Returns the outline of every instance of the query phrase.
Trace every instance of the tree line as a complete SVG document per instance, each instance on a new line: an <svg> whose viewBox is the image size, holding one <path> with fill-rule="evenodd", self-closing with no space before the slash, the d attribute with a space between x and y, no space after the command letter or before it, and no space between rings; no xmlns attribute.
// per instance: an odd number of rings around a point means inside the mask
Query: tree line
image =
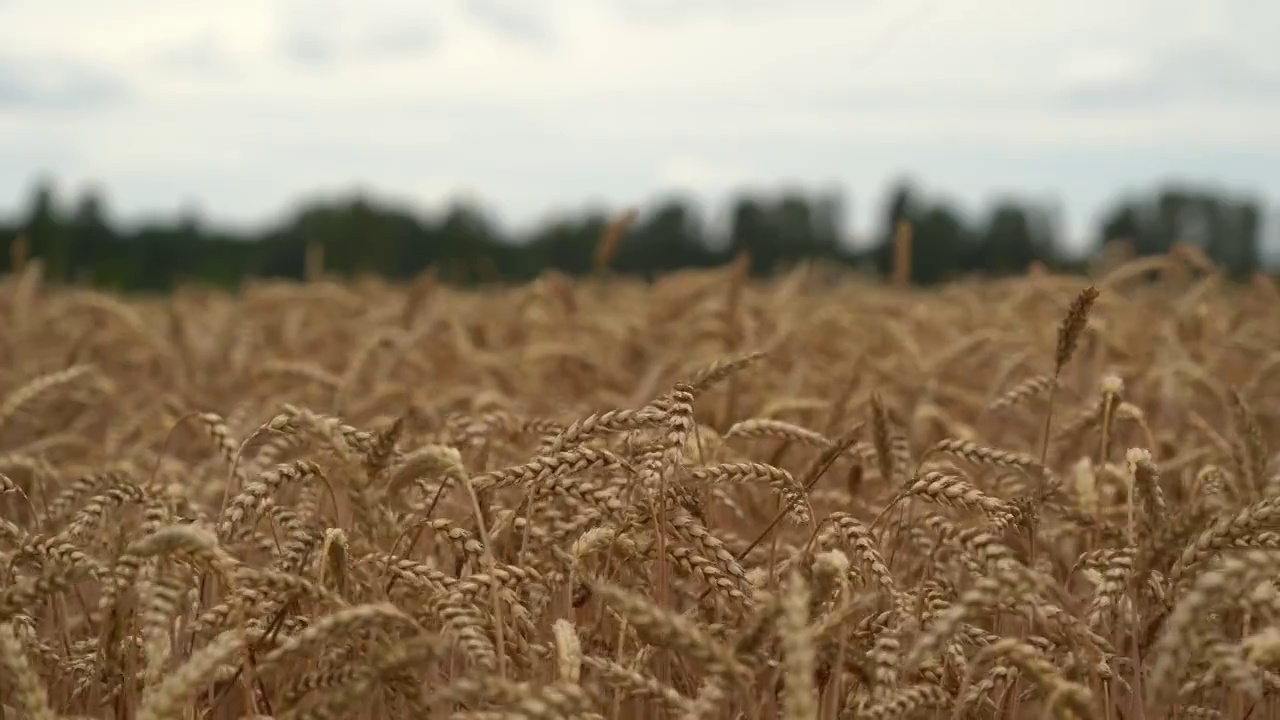
<svg viewBox="0 0 1280 720"><path fill-rule="evenodd" d="M741 194L730 203L719 231L691 200L676 195L657 202L623 223L605 211L587 211L554 219L519 237L504 233L478 206L461 201L430 217L358 195L303 205L284 221L259 231L237 233L207 225L190 212L125 230L109 223L105 197L93 189L65 204L52 183L40 182L17 218L0 219L0 238L7 238L11 249L0 258L0 270L7 272L30 256L42 258L47 279L129 291L165 291L188 281L232 288L249 277L303 278L322 252L324 272L339 275L376 274L401 281L430 268L456 282L523 281L552 268L574 276L591 273L606 263L610 272L650 277L673 270L719 265L746 252L754 274L766 275L807 259L844 263L885 274L893 267L894 235L909 226L912 248L910 280L923 285L971 274L1000 275L1024 273L1034 264L1057 270L1079 270L1088 259L1066 254L1057 217L1044 203L1011 197L1000 200L979 217L969 218L942 199L928 196L908 182L898 183L881 210L878 236L868 249L852 249L843 236L845 206L835 193ZM1137 255L1163 254L1183 242L1195 245L1233 276L1246 277L1259 269L1263 210L1256 199L1195 188L1168 186L1123 197L1110 204L1090 243L1092 253L1114 240L1125 240Z"/></svg>

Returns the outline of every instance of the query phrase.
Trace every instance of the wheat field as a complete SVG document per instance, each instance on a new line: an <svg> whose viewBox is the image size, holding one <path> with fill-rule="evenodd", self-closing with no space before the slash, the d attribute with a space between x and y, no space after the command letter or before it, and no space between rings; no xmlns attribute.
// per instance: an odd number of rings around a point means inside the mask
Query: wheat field
<svg viewBox="0 0 1280 720"><path fill-rule="evenodd" d="M1280 410L1280 293L1273 282L1233 285L1203 261L1185 254L1131 262L1091 278L1042 275L906 291L810 266L770 281L747 279L742 264L655 281L572 280L551 273L526 286L468 291L425 276L403 288L373 280L251 284L235 295L186 286L167 298L133 298L41 284L38 261L0 283L0 718L450 718L461 720L580 718L1280 718Z"/></svg>

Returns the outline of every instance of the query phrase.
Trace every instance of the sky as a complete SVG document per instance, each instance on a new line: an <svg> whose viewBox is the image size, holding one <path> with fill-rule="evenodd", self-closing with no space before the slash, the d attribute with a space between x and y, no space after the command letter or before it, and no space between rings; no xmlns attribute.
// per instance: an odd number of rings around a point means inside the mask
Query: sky
<svg viewBox="0 0 1280 720"><path fill-rule="evenodd" d="M526 227L556 212L648 204L670 192L686 193L716 210L740 189L839 191L846 201L851 236L874 229L891 182L904 177L976 215L1003 193L1053 202L1072 242L1089 239L1106 204L1125 192L1141 192L1171 179L1251 194L1280 209L1280 54L1273 50L1280 4L1266 0L1081 0L1031 3L1013 0L417 0L112 0L0 0L0 214L24 207L36 177L51 177L65 196L91 185L103 188L114 220L127 222L195 207L210 222L249 227L279 219L305 198L356 190L432 212L459 196L478 199L509 228Z"/></svg>

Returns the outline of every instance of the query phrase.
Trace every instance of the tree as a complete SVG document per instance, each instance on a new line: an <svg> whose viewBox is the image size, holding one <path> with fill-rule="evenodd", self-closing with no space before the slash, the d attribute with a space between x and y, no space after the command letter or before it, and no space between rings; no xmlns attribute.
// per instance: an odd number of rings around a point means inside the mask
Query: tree
<svg viewBox="0 0 1280 720"><path fill-rule="evenodd" d="M960 269L962 256L970 243L969 233L958 213L943 203L938 203L919 212L912 220L913 226L911 277L913 282L923 284L935 284L948 279Z"/></svg>
<svg viewBox="0 0 1280 720"><path fill-rule="evenodd" d="M733 205L731 225L731 254L735 257L744 251L750 254L751 262L751 273L756 274L768 273L777 260L779 254L777 238L771 228L767 211L761 202L753 196L744 194L736 199Z"/></svg>
<svg viewBox="0 0 1280 720"><path fill-rule="evenodd" d="M67 275L69 279L95 283L102 262L110 257L115 238L105 216L105 202L97 189L89 189L82 194L73 213L67 232L69 250L67 260Z"/></svg>
<svg viewBox="0 0 1280 720"><path fill-rule="evenodd" d="M506 233L474 202L456 202L443 213L424 217L361 194L303 205L283 223L260 231L236 232L209 227L189 212L130 231L112 228L104 195L97 187L84 190L64 216L51 181L35 184L26 207L7 224L0 217L0 235L10 242L17 232L25 235L30 256L43 259L49 282L82 280L119 289L162 290L188 280L233 287L251 274L302 279L308 242L324 244L328 271L348 274L370 271L391 279L406 279L438 265L443 279L471 281L526 280L551 267L572 275L591 272L597 245L612 215L599 210L561 215L520 236ZM1005 197L973 224L947 202L921 194L911 182L902 179L893 185L881 212L878 242L862 256L840 246L843 206L837 192L809 193L793 190L771 195L744 192L727 207L728 242L711 247L710 225L693 199L673 194L642 210L612 260L613 271L650 277L673 270L717 265L746 250L754 275L772 274L796 263L819 258L891 270L894 234L901 220L913 225L913 282L936 283L963 272L1020 273L1038 259L1066 270L1056 250L1055 219L1044 204ZM1245 277L1259 268L1263 207L1256 199L1205 188L1166 186L1123 197L1110 206L1100 225L1102 240L1128 239L1138 254L1166 253L1177 242L1193 242L1235 278Z"/></svg>
<svg viewBox="0 0 1280 720"><path fill-rule="evenodd" d="M1101 227L1101 236L1099 245L1105 245L1109 242L1119 240L1134 243L1136 248L1137 237L1144 231L1140 210L1136 202L1128 199L1111 208L1104 217Z"/></svg>
<svg viewBox="0 0 1280 720"><path fill-rule="evenodd" d="M620 272L639 274L652 278L655 274L684 268L709 266L717 259L707 246L702 221L688 199L683 197L669 197L660 201L654 209L642 216L624 239L613 267Z"/></svg>
<svg viewBox="0 0 1280 720"><path fill-rule="evenodd" d="M916 190L910 181L904 179L896 182L891 190L886 203L879 235L879 240L872 252L873 262L880 273L889 274L892 270L894 259L894 243L899 224L905 220L914 223L918 218Z"/></svg>
<svg viewBox="0 0 1280 720"><path fill-rule="evenodd" d="M493 264L492 253L498 243L498 231L478 205L464 200L453 202L448 209L442 222L437 230L439 252L438 259L447 265L450 279L465 281L476 281L480 279L482 264Z"/></svg>
<svg viewBox="0 0 1280 720"><path fill-rule="evenodd" d="M57 206L54 186L51 181L43 180L35 188L23 223L24 231L30 242L31 253L35 257L44 258L46 277L52 280L65 280L67 276L68 254L67 239L64 221L60 216Z"/></svg>
<svg viewBox="0 0 1280 720"><path fill-rule="evenodd" d="M1237 278L1248 277L1258 268L1260 257L1261 212L1255 200L1238 201L1215 197L1208 200L1206 212L1208 218L1209 236L1205 246L1206 253L1216 262L1220 263L1231 276Z"/></svg>
<svg viewBox="0 0 1280 720"><path fill-rule="evenodd" d="M982 234L980 256L980 265L986 271L1001 274L1018 274L1025 273L1033 261L1039 259L1031 219L1025 208L1010 200L1003 200L993 208Z"/></svg>

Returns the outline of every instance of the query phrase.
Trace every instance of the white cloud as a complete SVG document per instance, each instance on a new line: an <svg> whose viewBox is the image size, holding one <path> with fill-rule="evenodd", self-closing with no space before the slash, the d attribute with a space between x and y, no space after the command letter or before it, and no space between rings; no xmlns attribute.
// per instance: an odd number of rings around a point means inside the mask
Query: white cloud
<svg viewBox="0 0 1280 720"><path fill-rule="evenodd" d="M754 178L752 173L743 168L708 160L701 157L689 155L671 156L660 163L654 178L658 186L671 188L675 190L699 193L720 193L751 182Z"/></svg>
<svg viewBox="0 0 1280 720"><path fill-rule="evenodd" d="M794 182L822 189L837 181L853 196L851 217L861 226L873 221L884 185L905 172L974 204L997 191L1058 192L1076 228L1116 191L1185 172L1280 197L1280 181L1269 169L1280 155L1280 65L1268 28L1280 27L1280 7L1262 0L1021 3L1010 0L902 0L792 0L644 0L450 0L427 4L402 0L169 0L49 0L7 5L0 46L0 208L22 202L34 176L48 171L67 181L100 180L121 212L168 210L196 197L213 218L262 219L305 194L360 185L427 205L470 187L515 221L536 218L549 208L599 201L629 205L675 188L720 198L730 187ZM5 70L32 63L65 69L64 77L107 78L119 92L81 112L3 97Z"/></svg>
<svg viewBox="0 0 1280 720"><path fill-rule="evenodd" d="M1059 66L1058 79L1068 87L1086 87L1098 84L1125 84L1139 81L1148 70L1144 65L1143 58L1133 51L1124 47L1097 47L1067 53Z"/></svg>

